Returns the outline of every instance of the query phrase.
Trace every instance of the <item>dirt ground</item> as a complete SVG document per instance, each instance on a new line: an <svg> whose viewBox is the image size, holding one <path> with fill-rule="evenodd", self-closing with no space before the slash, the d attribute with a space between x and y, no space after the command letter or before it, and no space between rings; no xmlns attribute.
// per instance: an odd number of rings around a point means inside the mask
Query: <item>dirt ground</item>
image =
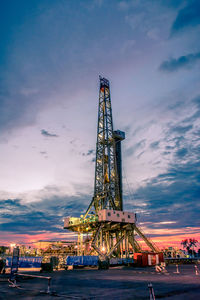
<svg viewBox="0 0 200 300"><path fill-rule="evenodd" d="M176 274L176 266L172 265L167 267L168 274L157 274L153 268L114 267L108 270L86 269L79 269L64 271L55 271L51 273L34 273L37 275L52 277L51 294L46 294L47 288L47 279L26 279L20 278L18 281L19 288L11 288L6 278L1 275L0 280L0 299L4 300L11 299L18 300L45 299L104 299L108 300L117 299L132 299L136 300L143 299L149 299L149 291L148 284L152 283L155 295L155 299L180 300L180 299L189 300L200 299L200 275L195 275L195 270L194 265L181 265L179 268L181 274ZM34 274L30 272L26 274Z"/></svg>

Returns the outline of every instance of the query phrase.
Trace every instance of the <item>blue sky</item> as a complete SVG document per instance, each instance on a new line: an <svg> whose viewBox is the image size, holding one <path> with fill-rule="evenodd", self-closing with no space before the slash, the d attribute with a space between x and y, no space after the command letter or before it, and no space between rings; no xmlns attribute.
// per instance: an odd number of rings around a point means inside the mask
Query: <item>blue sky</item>
<svg viewBox="0 0 200 300"><path fill-rule="evenodd" d="M200 153L200 90L199 86L200 54L200 1L145 0L115 1L98 0L90 1L75 1L69 0L17 1L12 0L0 2L0 166L0 230L2 234L1 241L20 241L37 238L68 237L62 227L63 216L83 214L93 195L94 171L94 159L96 136L98 97L98 74L110 79L114 128L126 131L126 139L123 143L123 176L125 209L137 212L141 226L160 243L170 238L178 242L184 237L199 237Z"/></svg>

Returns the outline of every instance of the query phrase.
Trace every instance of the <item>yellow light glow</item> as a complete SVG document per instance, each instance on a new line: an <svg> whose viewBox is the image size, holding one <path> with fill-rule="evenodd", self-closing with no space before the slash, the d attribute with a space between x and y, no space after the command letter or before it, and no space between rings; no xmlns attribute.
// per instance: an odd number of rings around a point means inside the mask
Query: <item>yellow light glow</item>
<svg viewBox="0 0 200 300"><path fill-rule="evenodd" d="M103 246L101 249L102 252L105 252L106 250L107 249Z"/></svg>

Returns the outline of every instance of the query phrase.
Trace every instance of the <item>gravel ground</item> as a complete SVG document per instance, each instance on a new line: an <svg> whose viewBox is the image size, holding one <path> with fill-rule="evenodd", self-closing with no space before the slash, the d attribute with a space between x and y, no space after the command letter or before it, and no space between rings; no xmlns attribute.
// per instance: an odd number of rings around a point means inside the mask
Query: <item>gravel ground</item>
<svg viewBox="0 0 200 300"><path fill-rule="evenodd" d="M21 288L14 288L10 287L8 282L1 274L0 281L0 299L4 300L11 299L17 300L30 299L98 299L120 299L127 300L132 299L136 300L149 299L149 293L148 284L152 283L156 299L181 300L179 299L189 300L200 299L200 275L195 275L194 265L183 265L179 267L180 274L176 274L176 267L172 265L167 267L168 274L157 274L153 268L141 268L125 267L111 268L108 270L86 269L78 269L67 271L57 271L50 273L34 273L37 275L52 277L51 294L48 295L40 291L47 291L47 280L43 279L25 279L21 278L17 281ZM30 272L27 274L34 274Z"/></svg>

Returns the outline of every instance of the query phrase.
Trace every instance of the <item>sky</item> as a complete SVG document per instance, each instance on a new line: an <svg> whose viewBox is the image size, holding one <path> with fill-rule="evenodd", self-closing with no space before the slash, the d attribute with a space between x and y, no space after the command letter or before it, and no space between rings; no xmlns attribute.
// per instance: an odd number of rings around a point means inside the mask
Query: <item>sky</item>
<svg viewBox="0 0 200 300"><path fill-rule="evenodd" d="M161 247L175 245L180 247L180 242L185 238L195 238L200 241L200 104L200 2L196 0L127 0L122 1L112 0L37 0L29 1L1 0L0 5L0 193L0 244L19 243L31 243L38 240L73 239L75 234L63 231L63 217L83 214L92 199L94 186L94 178L99 79L99 74L110 81L114 128L126 131L126 138L123 142L123 174L124 210L136 212L138 216L138 225Z"/></svg>

